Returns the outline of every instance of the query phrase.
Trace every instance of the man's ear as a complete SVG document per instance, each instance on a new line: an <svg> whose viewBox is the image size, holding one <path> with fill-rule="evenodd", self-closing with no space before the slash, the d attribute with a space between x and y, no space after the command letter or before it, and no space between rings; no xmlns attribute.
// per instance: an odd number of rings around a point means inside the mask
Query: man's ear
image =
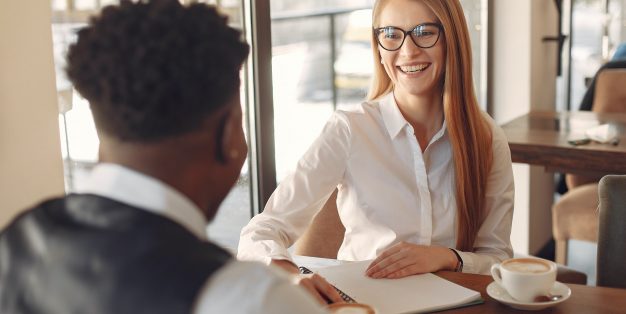
<svg viewBox="0 0 626 314"><path fill-rule="evenodd" d="M217 131L217 135L216 156L219 163L226 164L238 157L239 152L236 149L234 138L236 123L242 123L236 120L236 116L232 110L227 110L223 115L219 122Z"/></svg>

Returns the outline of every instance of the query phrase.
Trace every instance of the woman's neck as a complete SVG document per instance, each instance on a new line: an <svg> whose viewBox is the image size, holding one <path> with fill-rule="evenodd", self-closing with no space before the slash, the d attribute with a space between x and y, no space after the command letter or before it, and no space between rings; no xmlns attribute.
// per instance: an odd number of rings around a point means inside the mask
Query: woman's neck
<svg viewBox="0 0 626 314"><path fill-rule="evenodd" d="M407 121L413 128L417 139L423 152L432 138L440 129L443 122L443 100L442 93L438 91L425 95L412 95L394 89L394 96L399 109Z"/></svg>

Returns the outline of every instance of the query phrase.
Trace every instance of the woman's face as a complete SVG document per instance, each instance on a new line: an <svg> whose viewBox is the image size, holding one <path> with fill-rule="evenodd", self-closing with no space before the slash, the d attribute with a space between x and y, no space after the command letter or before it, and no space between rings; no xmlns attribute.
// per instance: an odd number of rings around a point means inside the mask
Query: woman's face
<svg viewBox="0 0 626 314"><path fill-rule="evenodd" d="M394 51L389 51L378 46L382 64L394 85L394 91L396 95L432 96L436 93L441 94L441 82L445 66L445 43L443 30L441 30L436 44L429 48L420 48L411 39L410 35L406 37L401 47ZM438 23L436 16L427 6L420 1L402 0L393 0L386 3L380 12L379 25L375 25L375 28L393 26L408 31L423 23Z"/></svg>

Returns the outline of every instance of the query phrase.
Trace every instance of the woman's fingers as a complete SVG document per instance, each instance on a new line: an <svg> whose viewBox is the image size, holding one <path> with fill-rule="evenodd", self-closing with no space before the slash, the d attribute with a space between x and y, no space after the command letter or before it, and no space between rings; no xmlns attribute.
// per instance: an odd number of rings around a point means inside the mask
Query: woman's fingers
<svg viewBox="0 0 626 314"><path fill-rule="evenodd" d="M407 252L399 252L383 260L373 267L365 274L373 278L386 278L390 274L398 271L413 264L414 262L411 257Z"/></svg>
<svg viewBox="0 0 626 314"><path fill-rule="evenodd" d="M380 264L385 260L395 255L401 251L404 245L403 246L404 242L397 244L382 252L377 258L372 261L366 270L366 273L372 273L380 270ZM391 260L394 261L394 259Z"/></svg>
<svg viewBox="0 0 626 314"><path fill-rule="evenodd" d="M374 274L377 273L391 265L399 261L407 256L405 253L407 245L403 242L401 242L384 251L374 260L370 264L366 270L366 275L373 277Z"/></svg>
<svg viewBox="0 0 626 314"><path fill-rule="evenodd" d="M412 264L393 272L389 273L388 274L384 276L384 278L393 279L403 278L404 277L416 274L425 273L422 271L420 271L419 266L415 264Z"/></svg>
<svg viewBox="0 0 626 314"><path fill-rule="evenodd" d="M366 275L372 278L400 278L412 275L430 272L438 270L443 268L438 263L441 254L439 248L435 247L419 245L404 242L400 242L382 253L367 267Z"/></svg>

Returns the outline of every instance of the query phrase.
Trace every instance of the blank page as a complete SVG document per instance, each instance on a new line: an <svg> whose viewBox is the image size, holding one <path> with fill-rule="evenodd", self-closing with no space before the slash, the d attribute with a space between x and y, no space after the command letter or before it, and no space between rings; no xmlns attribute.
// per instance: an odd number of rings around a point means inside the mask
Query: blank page
<svg viewBox="0 0 626 314"><path fill-rule="evenodd" d="M377 309L379 314L392 314L426 312L453 308L476 302L481 300L480 293L466 288L432 274L415 275L399 279L373 279L365 276L365 270L372 261L362 261L315 269L318 273L324 277L332 284L354 298L357 302L367 304Z"/></svg>

